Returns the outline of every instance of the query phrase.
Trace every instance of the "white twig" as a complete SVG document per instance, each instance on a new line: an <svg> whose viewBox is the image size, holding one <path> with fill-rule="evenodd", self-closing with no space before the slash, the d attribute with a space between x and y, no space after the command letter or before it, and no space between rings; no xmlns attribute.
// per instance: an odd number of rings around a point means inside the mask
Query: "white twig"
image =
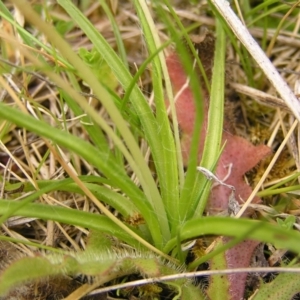
<svg viewBox="0 0 300 300"><path fill-rule="evenodd" d="M260 47L250 34L248 30L232 10L228 1L224 0L211 0L212 3L218 11L222 16L235 35L242 43L260 67L266 76L270 81L279 94L291 110L299 122L300 120L300 104L298 100L292 91L287 84L280 75L274 66Z"/></svg>
<svg viewBox="0 0 300 300"><path fill-rule="evenodd" d="M217 183L223 186L225 186L234 191L235 191L235 187L231 185L229 185L225 183L221 180L209 170L203 167L199 166L197 168L198 172L199 171L209 180L210 180L214 179ZM226 176L224 180L228 179L227 178L227 176Z"/></svg>
<svg viewBox="0 0 300 300"><path fill-rule="evenodd" d="M225 274L242 273L248 272L255 273L266 273L271 272L286 273L290 273L294 274L296 273L300 273L300 268L294 268L272 267L258 267L256 268L242 268L222 270L211 270L192 272L182 273L151 278L142 279L106 287L95 290L87 295L94 295L119 289L123 288L134 287L147 284L152 284L156 282L162 282L181 279L186 279L190 278L193 279L200 276L209 276Z"/></svg>
<svg viewBox="0 0 300 300"><path fill-rule="evenodd" d="M238 213L240 209L239 204L236 199L235 196L235 187L224 182L229 177L231 172L232 164L229 164L229 171L228 173L223 180L221 180L209 170L203 167L199 166L198 165L197 170L204 174L207 179L210 180L215 180L218 184L226 187L232 190L228 200L228 214L231 216L236 216Z"/></svg>

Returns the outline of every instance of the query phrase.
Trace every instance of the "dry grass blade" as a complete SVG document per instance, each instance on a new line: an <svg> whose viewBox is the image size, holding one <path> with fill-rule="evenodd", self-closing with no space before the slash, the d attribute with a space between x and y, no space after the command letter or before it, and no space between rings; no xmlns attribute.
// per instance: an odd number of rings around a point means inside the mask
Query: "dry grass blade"
<svg viewBox="0 0 300 300"><path fill-rule="evenodd" d="M289 108L286 106L285 102L280 99L280 98L270 95L269 94L256 89L248 86L237 83L230 83L230 85L233 89L239 93L246 95L259 102L264 105L269 106L275 108L279 108L287 111L290 112Z"/></svg>

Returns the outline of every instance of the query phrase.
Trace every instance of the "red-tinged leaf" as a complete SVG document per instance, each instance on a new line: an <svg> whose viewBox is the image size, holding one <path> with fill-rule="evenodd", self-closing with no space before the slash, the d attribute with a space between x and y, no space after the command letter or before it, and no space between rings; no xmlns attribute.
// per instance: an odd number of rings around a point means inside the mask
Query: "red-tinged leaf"
<svg viewBox="0 0 300 300"><path fill-rule="evenodd" d="M252 190L250 186L246 184L243 177L245 173L254 167L264 158L271 153L270 148L264 145L255 146L243 138L224 132L223 136L223 140L226 144L225 148L220 158L216 171L217 177L222 180L227 176L226 183L235 187L236 191L236 200L240 202L247 199L250 194L251 194ZM211 213L216 213L228 209L228 201L231 191L231 190L224 186L218 185L212 189L208 210ZM261 200L256 196L253 202L256 203Z"/></svg>
<svg viewBox="0 0 300 300"><path fill-rule="evenodd" d="M188 80L186 75L184 69L181 64L180 59L175 52L168 57L166 61L168 69L171 82L174 90L175 104L177 114L178 122L182 131L187 135L191 136L194 127L195 113L196 115L195 105L192 92L189 86L186 86L186 88L182 89L186 84ZM206 128L207 120L207 103L205 103L204 110L204 114L206 119L204 121L204 126L202 126ZM208 97L207 93L203 93L203 98L207 99Z"/></svg>
<svg viewBox="0 0 300 300"><path fill-rule="evenodd" d="M250 266L251 260L254 252L256 248L260 242L251 240L246 240L244 241L225 252L225 256L227 264L227 268L245 268ZM245 285L248 273L235 273L228 275L229 282L231 294L230 300L238 300L243 299L245 290ZM224 237L222 239L224 244L230 241L230 238Z"/></svg>

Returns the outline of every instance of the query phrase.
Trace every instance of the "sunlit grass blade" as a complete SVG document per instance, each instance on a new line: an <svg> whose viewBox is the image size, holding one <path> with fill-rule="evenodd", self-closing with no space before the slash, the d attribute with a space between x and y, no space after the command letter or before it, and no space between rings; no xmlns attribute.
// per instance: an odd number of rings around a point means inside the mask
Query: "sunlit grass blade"
<svg viewBox="0 0 300 300"><path fill-rule="evenodd" d="M99 184L105 182L109 183L109 181L95 176L79 176L80 179L97 198L115 209L125 218L133 215L133 214L138 212L138 210L132 201L120 194ZM54 191L64 191L68 192L73 193L83 194L81 189L74 183L72 179L68 178L66 179L53 181L49 180L37 181L39 188L51 187L53 188L47 192ZM25 183L24 186L24 191L32 191L32 186Z"/></svg>
<svg viewBox="0 0 300 300"><path fill-rule="evenodd" d="M107 233L136 247L141 247L141 245L133 238L128 234L118 227L118 226L105 216L94 214L73 209L66 208L55 206L51 206L47 205L30 203L22 207L19 207L19 203L17 202L5 200L0 200L0 209L2 214L5 214L11 210L17 211L11 215L14 215L28 217L32 217L41 219L46 220L51 220L75 226L79 226L83 228L88 228L102 231Z"/></svg>
<svg viewBox="0 0 300 300"><path fill-rule="evenodd" d="M125 218L127 218L133 215L139 211L130 199L129 199L115 191L102 185L105 184L111 187L115 187L114 182L105 178L98 176L85 175L83 176L78 176L79 178L98 199L103 202L109 205L115 209ZM24 193L32 193L27 198L21 198L23 202L32 202L40 197L40 190L43 190L43 193L47 193L57 191L63 191L73 193L83 194L83 193L79 186L73 182L72 178L65 178L67 179L47 180L37 180L36 182L39 188L37 192L35 187L29 182L7 183L5 185L5 191L10 192L17 191L22 189ZM5 217L3 215L0 219L0 223L4 221Z"/></svg>
<svg viewBox="0 0 300 300"><path fill-rule="evenodd" d="M162 196L169 218L170 223L178 223L178 215L179 187L177 159L175 144L172 134L168 118L167 113L162 82L162 64L164 68L166 72L166 64L162 53L158 53L158 55L152 59L152 80L156 112L156 118L159 125L159 131L157 132L161 146L161 160L156 162L156 170L158 174L160 187ZM148 7L144 1L136 0L134 2L143 30L143 31L150 55L156 52L161 45L156 27L149 11Z"/></svg>
<svg viewBox="0 0 300 300"><path fill-rule="evenodd" d="M182 225L180 232L180 240L183 241L207 235L225 236L250 239L276 244L277 248L287 249L299 254L300 252L299 245L300 233L294 230L288 230L278 226L270 224L266 222L247 219L240 219L220 217L206 217L204 218L199 218L188 221ZM174 237L165 247L165 251L169 251L175 247L177 242Z"/></svg>
<svg viewBox="0 0 300 300"><path fill-rule="evenodd" d="M202 159L200 165L209 170L213 171L216 166L216 161L220 154L223 128L224 108L225 82L225 58L226 42L225 33L220 22L217 20L216 33L216 41L214 63L212 77L209 110L208 115L207 136L204 147ZM195 210L194 216L201 216L205 210L211 187L211 184L205 185L205 191L198 189L203 186L203 181L207 180L202 174L201 177L199 176L199 181L195 183L195 198L200 202L192 204L192 207L197 207Z"/></svg>

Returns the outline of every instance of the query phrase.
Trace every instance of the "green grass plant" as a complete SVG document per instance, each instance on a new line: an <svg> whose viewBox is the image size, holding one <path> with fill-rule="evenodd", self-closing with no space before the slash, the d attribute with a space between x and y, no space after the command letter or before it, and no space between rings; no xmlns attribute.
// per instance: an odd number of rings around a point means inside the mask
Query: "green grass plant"
<svg viewBox="0 0 300 300"><path fill-rule="evenodd" d="M42 155L37 168L26 168L29 178L23 178L17 183L5 182L5 192L22 188L22 192L0 199L1 224L5 224L13 215L55 222L89 230L103 241L103 247L95 245L95 240L87 244L86 250L51 254L50 247L44 256L24 258L2 272L0 293L4 294L12 287L25 281L50 276L83 274L103 278L99 285L107 284L121 276L128 276L136 272L146 277L155 277L193 270L216 255L222 253L242 240L249 238L290 250L299 255L299 233L265 221L224 217L206 216L205 212L212 182L196 170L201 127L204 118L201 103L196 107L197 115L188 165L184 168L181 156L180 133L176 116L174 99L165 59L164 50L174 42L186 68L195 99L202 98L202 92L197 79L193 77L193 63L189 53L181 43L183 36L191 47L193 55L197 54L187 33L199 25L191 26L187 30L168 1L152 1L152 11L144 0L131 1L143 35L148 58L139 67L135 75L131 74L125 46L116 20L106 1L99 1L113 29L117 51L78 8L69 0L60 0L56 3L63 9L72 23L83 32L93 47L91 51L74 51L53 23L42 20L41 15L24 0L12 0L32 27L36 29L37 35L32 34L16 22L4 3L0 0L0 16L18 31L21 41L1 30L1 36L5 42L16 48L32 66L14 70L22 74L28 71L46 76L50 80L61 110L61 115L57 116L47 107L31 98L26 88L18 93L0 81L12 100L0 102L0 134L2 141L11 137L14 129L19 128L23 136L31 135L42 141L46 149ZM216 48L211 86L206 79L210 96L210 106L207 133L201 165L213 172L223 147L221 143L224 113L226 33L231 39L244 67L249 63L234 36L224 24L224 20L216 19ZM224 247L203 255L188 265L185 261L189 251L181 248L185 242L209 235L234 237L232 242ZM206 294L189 279L179 279L165 284L172 291L173 299L204 299ZM58 193L85 196L96 209L91 212L60 204L47 204L43 198ZM299 190L299 186L294 181L299 174L259 192L259 197ZM64 172L63 178L42 178L39 173L48 163L49 157L54 157L56 163ZM154 108L149 105L149 99L138 83L149 68L154 102ZM111 87L101 80L102 73L95 74L102 59L112 83ZM162 22L171 38L162 43L156 22ZM255 15L256 10L247 6L246 18L254 25L262 18ZM282 278L293 282L287 294L298 292L294 285L299 275L284 274ZM81 83L85 83L91 90L95 108L85 99L88 94ZM142 224L131 224L128 220L138 215L142 220ZM266 284L257 298L263 297L270 287ZM170 101L171 118L165 104L166 98ZM286 4L276 6L276 13L286 8ZM84 173L82 165L89 165L91 172ZM253 69L249 64L249 73L245 75L251 78ZM229 282L225 279L222 287L225 291ZM70 115L76 122L69 127ZM115 89L118 84L123 92L119 93ZM28 266L32 266L31 275L27 273ZM145 158L147 150L150 158L148 162ZM101 115L96 107L106 112ZM269 6L275 1L266 1ZM257 10L264 9L263 3ZM113 236L118 242L111 242ZM0 239L7 240L4 234ZM265 15L273 13L270 9ZM230 293L224 298L229 300Z"/></svg>

